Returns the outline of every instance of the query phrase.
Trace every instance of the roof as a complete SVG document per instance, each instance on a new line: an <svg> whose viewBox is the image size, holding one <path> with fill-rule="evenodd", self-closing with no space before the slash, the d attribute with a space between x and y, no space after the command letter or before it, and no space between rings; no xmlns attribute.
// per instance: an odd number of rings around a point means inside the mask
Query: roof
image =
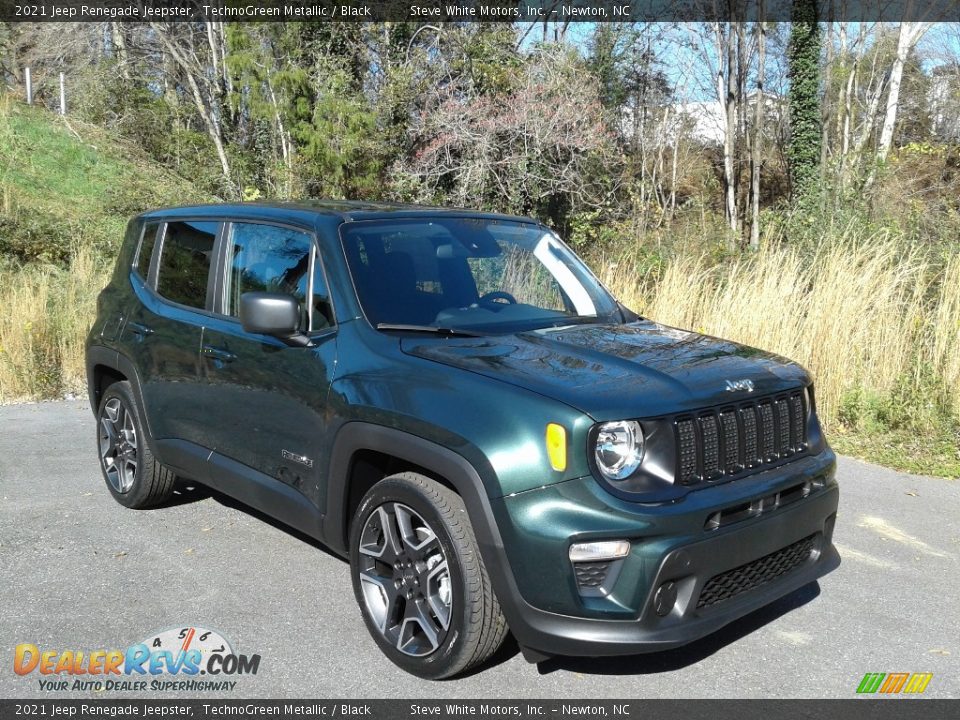
<svg viewBox="0 0 960 720"><path fill-rule="evenodd" d="M257 218L313 220L320 216L340 218L344 222L367 220L446 216L451 217L468 217L536 223L533 218L458 208L449 208L410 204L337 200L302 200L293 202L261 202L223 203L161 208L144 213L143 217L156 218L189 216L195 218L231 216Z"/></svg>

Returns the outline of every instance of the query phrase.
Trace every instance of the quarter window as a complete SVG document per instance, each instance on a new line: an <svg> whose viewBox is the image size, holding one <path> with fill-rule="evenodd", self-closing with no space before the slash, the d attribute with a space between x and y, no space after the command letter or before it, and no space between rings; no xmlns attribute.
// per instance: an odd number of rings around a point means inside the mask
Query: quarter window
<svg viewBox="0 0 960 720"><path fill-rule="evenodd" d="M319 259L314 257L314 248L310 235L304 232L279 226L255 223L232 223L228 248L228 272L225 288L225 312L232 317L239 316L240 298L246 292L268 292L290 294L300 302L303 316L302 327L315 332L331 325L328 295Z"/></svg>
<svg viewBox="0 0 960 720"><path fill-rule="evenodd" d="M138 253L136 264L136 271L145 281L148 277L148 273L157 235L158 223L147 223L143 229L142 239Z"/></svg>
<svg viewBox="0 0 960 720"><path fill-rule="evenodd" d="M191 307L201 309L206 306L207 286L214 245L219 225L215 222L169 222L166 227L159 264L157 286L157 292L166 299Z"/></svg>

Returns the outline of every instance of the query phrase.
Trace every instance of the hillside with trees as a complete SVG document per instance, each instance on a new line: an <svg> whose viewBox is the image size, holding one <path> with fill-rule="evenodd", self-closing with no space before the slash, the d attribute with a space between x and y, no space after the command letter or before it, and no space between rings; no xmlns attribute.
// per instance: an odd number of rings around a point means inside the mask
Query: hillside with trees
<svg viewBox="0 0 960 720"><path fill-rule="evenodd" d="M154 205L212 199L355 198L452 205L531 215L555 227L627 304L648 317L768 348L798 360L815 372L819 405L837 448L907 469L958 477L960 467L960 23L816 23L806 0L796 0L794 22L527 25L452 23L112 23L0 25L0 71L6 89L0 101L0 299L8 313L0 322L0 402L82 391L80 344L126 217ZM67 115L58 118L60 72L66 75ZM26 67L31 69L35 106L24 106Z"/></svg>

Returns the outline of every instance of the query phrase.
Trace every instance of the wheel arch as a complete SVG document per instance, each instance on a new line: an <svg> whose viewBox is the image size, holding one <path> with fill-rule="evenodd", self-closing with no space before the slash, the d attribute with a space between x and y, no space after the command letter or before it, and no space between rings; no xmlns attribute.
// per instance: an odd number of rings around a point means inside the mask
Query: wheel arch
<svg viewBox="0 0 960 720"><path fill-rule="evenodd" d="M91 406L98 408L105 392L109 386L117 382L127 381L128 379L124 374L109 365L98 364L93 367L91 389Z"/></svg>
<svg viewBox="0 0 960 720"><path fill-rule="evenodd" d="M102 346L94 345L87 348L86 358L88 387L88 398L93 414L97 413L102 395L109 385L116 381L128 381L132 387L136 401L141 410L141 420L147 427L148 432L151 432L148 414L144 403L139 375L130 359L118 351Z"/></svg>
<svg viewBox="0 0 960 720"><path fill-rule="evenodd" d="M358 421L347 423L337 432L331 457L328 479L324 534L327 543L340 552L347 553L349 532L352 515L366 491L384 477L403 471L417 472L437 481L458 493L463 500L480 543L493 531L496 535L496 544L501 545L484 484L479 473L467 459L452 450L429 440L394 428Z"/></svg>
<svg viewBox="0 0 960 720"><path fill-rule="evenodd" d="M496 500L490 496L478 469L463 456L447 447L418 436L389 427L358 421L352 421L345 424L337 433L331 458L324 524L323 541L332 550L345 557L349 555L349 513L350 484L354 461L364 453L381 453L407 464L405 469L413 469L441 482L456 491L463 500L483 560L502 610L513 633L520 641L528 635L528 626L524 616L527 607L521 596L506 554L492 505Z"/></svg>

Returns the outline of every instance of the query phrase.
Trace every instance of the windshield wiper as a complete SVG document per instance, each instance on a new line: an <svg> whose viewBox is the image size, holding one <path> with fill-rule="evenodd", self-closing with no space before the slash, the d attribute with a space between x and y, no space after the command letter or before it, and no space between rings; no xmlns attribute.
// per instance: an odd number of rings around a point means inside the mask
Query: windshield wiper
<svg viewBox="0 0 960 720"><path fill-rule="evenodd" d="M600 324L604 321L597 316L571 316L554 320L549 327L554 328L562 327L572 325Z"/></svg>
<svg viewBox="0 0 960 720"><path fill-rule="evenodd" d="M415 332L422 332L453 337L483 337L481 333L472 332L455 328L431 326L427 325L405 324L377 323L376 330L385 330Z"/></svg>

